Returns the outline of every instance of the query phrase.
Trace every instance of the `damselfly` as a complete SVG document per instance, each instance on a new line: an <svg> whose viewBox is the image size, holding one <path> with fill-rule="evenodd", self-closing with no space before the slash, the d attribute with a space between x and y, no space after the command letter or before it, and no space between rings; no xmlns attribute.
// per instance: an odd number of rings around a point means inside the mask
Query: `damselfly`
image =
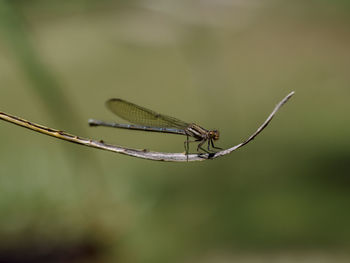
<svg viewBox="0 0 350 263"><path fill-rule="evenodd" d="M184 143L186 154L188 155L190 142L198 142L197 151L202 150L208 153L214 149L222 149L215 146L213 141L219 140L219 131L215 130L207 130L196 124L182 121L173 117L161 114L121 99L111 99L106 102L106 107L116 115L133 124L127 124L111 123L94 120L89 120L89 126L103 126L127 129L147 131L167 133L185 135L187 138ZM202 147L207 141L207 150ZM188 137L193 137L195 141L190 141Z"/></svg>

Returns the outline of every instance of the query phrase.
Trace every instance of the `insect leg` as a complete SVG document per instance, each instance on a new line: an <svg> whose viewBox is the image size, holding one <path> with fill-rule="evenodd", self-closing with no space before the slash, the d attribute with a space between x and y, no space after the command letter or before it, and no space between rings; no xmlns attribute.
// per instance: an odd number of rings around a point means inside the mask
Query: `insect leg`
<svg viewBox="0 0 350 263"><path fill-rule="evenodd" d="M186 141L184 141L185 154L187 155L187 162L188 160L189 148L189 144L195 142L201 141L203 139L197 139L193 141L191 141L190 142L189 137L190 136L186 135L187 136ZM198 149L197 150L198 152Z"/></svg>
<svg viewBox="0 0 350 263"><path fill-rule="evenodd" d="M189 149L189 144L195 142L201 141L203 139L198 139L191 141L189 139L185 141L184 144L185 150L187 145L187 149Z"/></svg>
<svg viewBox="0 0 350 263"><path fill-rule="evenodd" d="M189 137L190 136L186 135L186 153L187 163L188 161L189 147Z"/></svg>
<svg viewBox="0 0 350 263"><path fill-rule="evenodd" d="M188 154L189 146L189 138L187 134L186 136L186 141L184 141L184 146L186 153L187 154Z"/></svg>
<svg viewBox="0 0 350 263"><path fill-rule="evenodd" d="M214 145L213 140L209 140L211 141L212 148L216 149L223 150L223 148L217 147Z"/></svg>
<svg viewBox="0 0 350 263"><path fill-rule="evenodd" d="M207 141L207 139L203 139L198 145L197 148L198 153L200 148L201 150L205 151L203 152L210 153L201 146Z"/></svg>

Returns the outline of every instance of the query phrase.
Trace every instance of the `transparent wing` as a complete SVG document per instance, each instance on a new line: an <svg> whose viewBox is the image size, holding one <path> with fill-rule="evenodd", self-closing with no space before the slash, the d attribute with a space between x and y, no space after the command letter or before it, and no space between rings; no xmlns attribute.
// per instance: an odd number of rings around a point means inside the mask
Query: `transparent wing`
<svg viewBox="0 0 350 263"><path fill-rule="evenodd" d="M106 102L106 107L115 114L121 118L131 123L135 124L148 126L152 127L175 128L180 129L184 129L189 126L189 124L175 118L157 113L153 111L121 99L111 99Z"/></svg>

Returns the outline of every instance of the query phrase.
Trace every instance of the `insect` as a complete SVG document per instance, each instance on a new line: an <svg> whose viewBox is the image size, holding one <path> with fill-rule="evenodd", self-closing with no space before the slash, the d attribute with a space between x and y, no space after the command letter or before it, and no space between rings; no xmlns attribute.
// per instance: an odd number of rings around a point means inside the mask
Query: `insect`
<svg viewBox="0 0 350 263"><path fill-rule="evenodd" d="M121 118L133 124L126 124L112 123L94 120L89 120L89 126L102 126L135 130L136 130L167 133L185 135L187 138L184 144L186 155L188 155L189 149L189 143L194 142L198 142L197 151L203 151L209 153L215 149L222 149L214 145L214 141L218 140L220 136L219 130L208 130L196 124L182 121L176 118L161 114L137 105L119 98L114 98L107 101L106 105L108 109ZM207 141L207 150L202 147ZM189 141L189 137L196 139L193 141Z"/></svg>

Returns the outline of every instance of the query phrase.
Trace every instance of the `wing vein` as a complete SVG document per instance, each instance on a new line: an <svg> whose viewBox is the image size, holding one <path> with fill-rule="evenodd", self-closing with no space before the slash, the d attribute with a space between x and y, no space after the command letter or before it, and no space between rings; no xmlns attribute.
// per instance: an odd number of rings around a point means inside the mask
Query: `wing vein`
<svg viewBox="0 0 350 263"><path fill-rule="evenodd" d="M173 128L182 129L186 129L190 124L176 118L161 114L143 107L137 105L121 99L115 98L116 99L111 99L106 102L107 108L119 117L131 123L151 127Z"/></svg>

